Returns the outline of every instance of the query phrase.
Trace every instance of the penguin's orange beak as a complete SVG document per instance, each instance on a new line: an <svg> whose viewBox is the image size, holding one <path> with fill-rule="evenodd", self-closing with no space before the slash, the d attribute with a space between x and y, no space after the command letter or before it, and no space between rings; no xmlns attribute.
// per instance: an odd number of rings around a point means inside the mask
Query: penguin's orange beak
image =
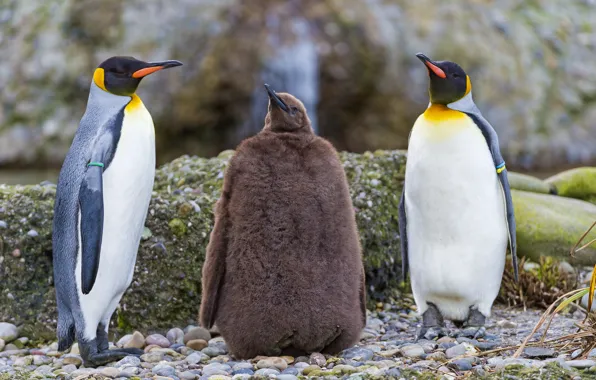
<svg viewBox="0 0 596 380"><path fill-rule="evenodd" d="M176 60L167 60L169 61L154 62L150 63L145 67L135 71L132 75L133 78L142 78L148 75L161 70L172 67L180 66L183 64Z"/></svg>
<svg viewBox="0 0 596 380"><path fill-rule="evenodd" d="M440 78L446 78L446 75L444 71L440 68L429 58L423 54L419 53L415 55L427 66L427 68Z"/></svg>

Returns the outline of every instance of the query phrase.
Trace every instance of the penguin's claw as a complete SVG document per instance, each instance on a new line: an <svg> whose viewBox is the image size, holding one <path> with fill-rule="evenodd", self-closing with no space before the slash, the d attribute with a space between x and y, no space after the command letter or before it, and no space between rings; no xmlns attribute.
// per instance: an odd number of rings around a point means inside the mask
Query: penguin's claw
<svg viewBox="0 0 596 380"><path fill-rule="evenodd" d="M104 365L113 362L118 361L131 354L115 350L106 350L101 352L96 353L83 358L83 362L86 367L95 367Z"/></svg>

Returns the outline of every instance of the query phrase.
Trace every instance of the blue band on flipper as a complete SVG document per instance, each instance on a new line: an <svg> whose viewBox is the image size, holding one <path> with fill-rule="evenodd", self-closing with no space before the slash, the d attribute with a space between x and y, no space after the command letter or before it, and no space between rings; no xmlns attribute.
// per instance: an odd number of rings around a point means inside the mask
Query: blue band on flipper
<svg viewBox="0 0 596 380"><path fill-rule="evenodd" d="M504 160L502 163L496 166L496 169L497 173L501 173L502 171L506 169Z"/></svg>

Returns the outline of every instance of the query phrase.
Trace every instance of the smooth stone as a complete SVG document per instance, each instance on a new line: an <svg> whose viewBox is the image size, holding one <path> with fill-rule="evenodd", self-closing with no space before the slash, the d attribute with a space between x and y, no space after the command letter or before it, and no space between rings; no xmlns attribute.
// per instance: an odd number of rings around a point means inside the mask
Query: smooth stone
<svg viewBox="0 0 596 380"><path fill-rule="evenodd" d="M119 377L120 374L120 370L118 368L110 367L106 367L100 370L100 372L101 375L111 378L114 378Z"/></svg>
<svg viewBox="0 0 596 380"><path fill-rule="evenodd" d="M197 351L201 351L202 350L208 346L208 344L205 340L199 339L195 339L191 340L186 343L186 346L192 349Z"/></svg>
<svg viewBox="0 0 596 380"><path fill-rule="evenodd" d="M159 346L163 348L169 348L171 344L169 340L167 338L160 334L151 334L145 338L145 343L148 345L155 345Z"/></svg>
<svg viewBox="0 0 596 380"><path fill-rule="evenodd" d="M364 361L371 360L374 354L372 350L358 347L354 347L345 350L340 353L339 356L346 359L351 359L359 361Z"/></svg>
<svg viewBox="0 0 596 380"><path fill-rule="evenodd" d="M208 356L200 352L193 352L186 357L186 362L190 363L191 364L197 364L202 362L206 362L210 359L209 358Z"/></svg>
<svg viewBox="0 0 596 380"><path fill-rule="evenodd" d="M241 362L234 364L234 366L232 368L234 371L242 369L250 369L252 370L254 368L252 364L247 362Z"/></svg>
<svg viewBox="0 0 596 380"><path fill-rule="evenodd" d="M451 365L457 369L461 371L468 371L473 369L472 365L471 360L467 359L457 359L452 362Z"/></svg>
<svg viewBox="0 0 596 380"><path fill-rule="evenodd" d="M582 349L578 349L574 351L573 351L570 356L572 360L575 359L580 356L583 351Z"/></svg>
<svg viewBox="0 0 596 380"><path fill-rule="evenodd" d="M508 329L518 328L517 327L517 323L505 319L497 322L497 326L501 328Z"/></svg>
<svg viewBox="0 0 596 380"><path fill-rule="evenodd" d="M276 376L280 374L280 371L276 369L268 368L263 368L261 369L260 369L255 372L255 376L265 376L269 377L271 375L276 375Z"/></svg>
<svg viewBox="0 0 596 380"><path fill-rule="evenodd" d="M85 375L89 375L97 373L97 370L92 368L80 368L82 369L78 369L70 373L70 375L74 378Z"/></svg>
<svg viewBox="0 0 596 380"><path fill-rule="evenodd" d="M322 368L317 365L310 365L306 367L305 367L302 372L303 375L307 375L310 373L314 371L320 371L321 369Z"/></svg>
<svg viewBox="0 0 596 380"><path fill-rule="evenodd" d="M184 371L179 374L180 379L183 380L194 380L199 378L200 376L190 371Z"/></svg>
<svg viewBox="0 0 596 380"><path fill-rule="evenodd" d="M507 358L503 359L499 362L497 362L496 367L498 369L502 369L507 367L510 366L520 365L524 367L531 367L534 362L535 361L530 359L512 358Z"/></svg>
<svg viewBox="0 0 596 380"><path fill-rule="evenodd" d="M129 355L117 362L115 364L116 367L121 367L125 365L127 365L137 367L141 364L141 360L140 358L135 356Z"/></svg>
<svg viewBox="0 0 596 380"><path fill-rule="evenodd" d="M248 368L242 368L232 371L232 375L247 375L251 376L254 375L254 371L252 369Z"/></svg>
<svg viewBox="0 0 596 380"><path fill-rule="evenodd" d="M445 352L447 359L451 359L464 354L466 353L466 347L462 344L458 344L458 345L448 348Z"/></svg>
<svg viewBox="0 0 596 380"><path fill-rule="evenodd" d="M136 331L132 334L132 335L130 340L121 347L126 348L134 348L143 349L145 345L145 337L140 332Z"/></svg>
<svg viewBox="0 0 596 380"><path fill-rule="evenodd" d="M293 375L298 375L300 372L297 368L289 367L282 371L282 374Z"/></svg>
<svg viewBox="0 0 596 380"><path fill-rule="evenodd" d="M214 346L209 346L200 351L210 357L214 357L226 354L226 350L220 347Z"/></svg>
<svg viewBox="0 0 596 380"><path fill-rule="evenodd" d="M138 374L140 370L139 368L130 366L132 367L125 367L121 369L120 376L127 377L132 377Z"/></svg>
<svg viewBox="0 0 596 380"><path fill-rule="evenodd" d="M338 372L343 375L348 375L359 371L354 367L350 365L344 365L340 364L335 366L334 365L333 370L334 372Z"/></svg>
<svg viewBox="0 0 596 380"><path fill-rule="evenodd" d="M309 364L316 365L320 366L321 367L325 365L327 361L324 356L323 354L315 352L311 354L309 360Z"/></svg>
<svg viewBox="0 0 596 380"><path fill-rule="evenodd" d="M593 349L588 353L588 357L591 358L596 358L596 348Z"/></svg>
<svg viewBox="0 0 596 380"><path fill-rule="evenodd" d="M537 358L541 359L546 358L553 357L557 354L556 353L553 349L540 347L526 347L523 352L525 357L532 358Z"/></svg>
<svg viewBox="0 0 596 380"><path fill-rule="evenodd" d="M203 375L205 376L220 375L227 375L230 371L231 373L231 367L228 365L223 364L219 363L212 363L203 367Z"/></svg>
<svg viewBox="0 0 596 380"><path fill-rule="evenodd" d="M24 367L32 364L33 360L33 357L31 356L26 356L24 357L17 357L14 361L13 365L16 366L20 367Z"/></svg>
<svg viewBox="0 0 596 380"><path fill-rule="evenodd" d="M410 344L403 346L400 350L403 356L411 358L417 358L423 356L425 353L423 347L417 344Z"/></svg>
<svg viewBox="0 0 596 380"><path fill-rule="evenodd" d="M160 376L171 376L175 375L176 369L170 366L171 365L161 364L157 364L156 366L152 368L152 373L153 373Z"/></svg>
<svg viewBox="0 0 596 380"><path fill-rule="evenodd" d="M52 367L48 365L42 365L35 369L35 372L39 373L43 375L49 375L52 371ZM75 368L76 370L76 367Z"/></svg>
<svg viewBox="0 0 596 380"><path fill-rule="evenodd" d="M310 365L306 362L298 362L294 364L293 367L299 369L303 369L309 366Z"/></svg>
<svg viewBox="0 0 596 380"><path fill-rule="evenodd" d="M37 366L45 365L47 364L51 364L53 360L49 357L44 355L34 355L33 358L33 364Z"/></svg>
<svg viewBox="0 0 596 380"><path fill-rule="evenodd" d="M582 369L591 367L596 365L596 361L587 359L585 360L576 360L566 361L566 364L573 368L575 368Z"/></svg>
<svg viewBox="0 0 596 380"><path fill-rule="evenodd" d="M80 355L80 350L79 346L77 342L75 342L71 347L70 352L68 353Z"/></svg>
<svg viewBox="0 0 596 380"><path fill-rule="evenodd" d="M2 339L0 339L0 352L3 351L3 350L5 346L5 341Z"/></svg>
<svg viewBox="0 0 596 380"><path fill-rule="evenodd" d="M451 343L455 342L455 339L451 337L447 336L446 336L439 338L436 342L438 343L436 344L447 343Z"/></svg>
<svg viewBox="0 0 596 380"><path fill-rule="evenodd" d="M67 364L62 367L62 370L68 374L70 374L77 370L77 367L75 365L71 364Z"/></svg>
<svg viewBox="0 0 596 380"><path fill-rule="evenodd" d="M193 327L186 332L183 337L183 342L185 345L188 341L196 339L201 339L207 341L211 340L211 335L207 329L200 327Z"/></svg>
<svg viewBox="0 0 596 380"><path fill-rule="evenodd" d="M176 343L180 344L184 344L184 333L182 329L178 328L172 328L167 332L166 337L171 344L175 344Z"/></svg>
<svg viewBox="0 0 596 380"><path fill-rule="evenodd" d="M5 343L9 343L15 340L18 336L18 331L17 327L13 324L5 322L0 322L0 339L2 339Z"/></svg>
<svg viewBox="0 0 596 380"><path fill-rule="evenodd" d="M117 347L121 348L132 339L132 334L126 334L119 339L116 344Z"/></svg>
<svg viewBox="0 0 596 380"><path fill-rule="evenodd" d="M426 358L428 360L433 360L439 362L445 362L448 360L444 352L438 351L437 351L427 355Z"/></svg>
<svg viewBox="0 0 596 380"><path fill-rule="evenodd" d="M394 368L387 369L383 375L384 377L394 379L398 379L402 378L402 375L399 369L394 367Z"/></svg>
<svg viewBox="0 0 596 380"><path fill-rule="evenodd" d="M162 352L154 351L152 352L146 353L142 355L141 355L140 359L145 362L152 363L156 363L164 359L165 354Z"/></svg>
<svg viewBox="0 0 596 380"><path fill-rule="evenodd" d="M279 357L267 357L269 358L262 359L257 362L256 366L258 369L265 368L275 368L281 371L282 371L287 368L287 362L283 359Z"/></svg>
<svg viewBox="0 0 596 380"><path fill-rule="evenodd" d="M457 343L451 342L444 342L439 344L439 348L446 350L450 348L454 347L458 344Z"/></svg>
<svg viewBox="0 0 596 380"><path fill-rule="evenodd" d="M281 380L295 380L299 379L294 375L286 374L280 374L276 376L276 379Z"/></svg>
<svg viewBox="0 0 596 380"><path fill-rule="evenodd" d="M67 354L63 356L62 357L63 363L66 364L72 364L78 367L79 366L82 364L82 359L79 355L73 354Z"/></svg>

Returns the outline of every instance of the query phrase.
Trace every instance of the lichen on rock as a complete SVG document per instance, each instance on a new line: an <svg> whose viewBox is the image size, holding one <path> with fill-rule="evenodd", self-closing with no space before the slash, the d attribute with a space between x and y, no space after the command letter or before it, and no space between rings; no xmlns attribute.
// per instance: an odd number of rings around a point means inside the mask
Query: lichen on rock
<svg viewBox="0 0 596 380"><path fill-rule="evenodd" d="M560 173L547 179L546 182L555 188L556 188L558 195L585 200L592 203L596 204L596 167L581 167L569 170Z"/></svg>

